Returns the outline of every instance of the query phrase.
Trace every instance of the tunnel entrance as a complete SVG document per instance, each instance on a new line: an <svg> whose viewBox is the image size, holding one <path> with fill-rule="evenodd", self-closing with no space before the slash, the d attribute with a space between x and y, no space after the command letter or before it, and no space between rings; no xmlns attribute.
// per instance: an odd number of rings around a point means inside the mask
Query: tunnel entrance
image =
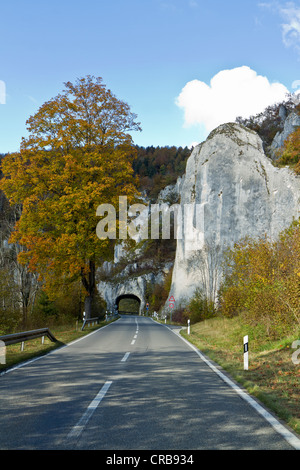
<svg viewBox="0 0 300 470"><path fill-rule="evenodd" d="M141 300L136 296L132 294L124 294L117 297L116 302L115 301L118 311L118 313L122 314L135 315L139 315L140 311Z"/></svg>

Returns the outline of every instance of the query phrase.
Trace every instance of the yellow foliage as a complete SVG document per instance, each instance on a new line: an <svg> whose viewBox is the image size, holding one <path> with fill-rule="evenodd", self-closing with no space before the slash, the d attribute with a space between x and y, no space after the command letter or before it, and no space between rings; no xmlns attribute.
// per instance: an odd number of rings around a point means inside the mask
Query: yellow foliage
<svg viewBox="0 0 300 470"><path fill-rule="evenodd" d="M36 270L48 284L53 284L55 280L81 276L86 289L94 288L95 281L89 275L93 273L95 264L111 256L113 244L107 240L100 241L96 234L96 226L99 220L96 216L96 210L99 204L108 203L116 206L119 196L127 196L129 204L135 200L137 193L137 182L133 174L132 163L136 152L129 131L141 129L127 104L117 99L102 83L101 78L88 77L77 80L75 84L67 82L65 91L42 105L35 115L27 119L28 139L22 138L20 152L9 154L2 160L2 168L3 176L0 185L11 204L22 204L22 214L11 237L11 242L18 242L27 249L20 254L19 262L28 263L31 270Z"/></svg>
<svg viewBox="0 0 300 470"><path fill-rule="evenodd" d="M247 322L255 324L260 323L265 325L269 334L275 335L283 328L288 329L300 324L300 226L299 222L294 222L289 229L280 234L278 240L271 242L266 238L258 240L245 240L235 245L234 249L228 252L225 264L225 280L220 292L221 309L224 315L229 317L241 314Z"/></svg>
<svg viewBox="0 0 300 470"><path fill-rule="evenodd" d="M300 174L300 126L295 131L288 136L284 143L283 150L282 154L279 160L279 163L284 164L288 164L293 165L296 173Z"/></svg>

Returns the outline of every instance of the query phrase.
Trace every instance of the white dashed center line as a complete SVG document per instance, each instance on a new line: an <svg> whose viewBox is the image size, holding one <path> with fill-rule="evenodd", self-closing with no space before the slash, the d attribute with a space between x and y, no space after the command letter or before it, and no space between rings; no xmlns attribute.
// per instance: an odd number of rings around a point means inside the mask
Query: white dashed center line
<svg viewBox="0 0 300 470"><path fill-rule="evenodd" d="M77 438L82 432L87 423L94 412L105 395L112 383L112 381L107 381L90 404L81 418L71 431L68 436L68 438Z"/></svg>
<svg viewBox="0 0 300 470"><path fill-rule="evenodd" d="M124 357L122 358L121 362L125 362L128 358L130 354L130 352L126 352L128 353L125 353Z"/></svg>

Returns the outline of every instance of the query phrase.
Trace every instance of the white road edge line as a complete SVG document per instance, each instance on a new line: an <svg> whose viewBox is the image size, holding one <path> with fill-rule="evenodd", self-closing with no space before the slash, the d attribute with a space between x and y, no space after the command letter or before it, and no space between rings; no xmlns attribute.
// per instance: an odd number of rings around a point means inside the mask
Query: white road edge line
<svg viewBox="0 0 300 470"><path fill-rule="evenodd" d="M68 439L73 438L77 438L82 432L89 420L101 401L104 397L112 383L112 381L107 381L90 404L87 409L78 422L72 429L70 433L69 433L67 437Z"/></svg>
<svg viewBox="0 0 300 470"><path fill-rule="evenodd" d="M130 352L126 352L124 356L121 361L121 362L125 362L128 358L130 354Z"/></svg>
<svg viewBox="0 0 300 470"><path fill-rule="evenodd" d="M300 439L298 438L283 425L279 421L242 389L219 370L192 344L178 333L171 329L172 328L166 327L171 331L183 341L192 349L196 352L199 357L226 383L237 393L250 405L261 415L265 418L276 431L283 436L286 441L296 450L300 450Z"/></svg>
<svg viewBox="0 0 300 470"><path fill-rule="evenodd" d="M94 334L103 330L103 329L112 325L117 321L119 320L118 318L115 322L107 324L102 327L97 329L90 333L71 342L57 348L43 355L38 356L34 358L20 363L5 370L0 372L0 376L4 375L13 371L31 364L32 363L56 353L61 350L78 342L85 339Z"/></svg>

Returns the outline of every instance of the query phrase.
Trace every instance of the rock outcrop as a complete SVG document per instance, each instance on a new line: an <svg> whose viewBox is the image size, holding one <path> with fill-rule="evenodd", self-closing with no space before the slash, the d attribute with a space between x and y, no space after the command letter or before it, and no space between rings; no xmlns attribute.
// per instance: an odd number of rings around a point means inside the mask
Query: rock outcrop
<svg viewBox="0 0 300 470"><path fill-rule="evenodd" d="M295 131L298 126L300 126L300 115L296 112L291 112L288 116L283 119L284 125L283 123L283 128L282 132L277 132L274 138L270 147L270 153L273 160L278 158L277 152L283 147L284 141L288 138L291 133Z"/></svg>
<svg viewBox="0 0 300 470"><path fill-rule="evenodd" d="M158 268L153 260L142 260L143 245L139 243L130 256L122 244L116 246L114 262L104 264L104 275L97 285L98 289L104 296L109 310L114 310L116 299L125 296L132 295L140 300L140 312L144 311L147 286L162 283L167 273L173 268L172 282L170 292L175 297L176 307L187 302L192 296L196 288L200 287L208 297L216 300L222 277L222 263L225 250L246 237L257 239L266 235L273 240L299 216L300 188L300 177L287 167L283 168L275 167L272 160L265 154L262 140L256 132L236 123L227 123L216 128L203 143L195 147L187 162L185 175L179 178L177 184L165 188L158 197L157 204L179 207L177 231L177 240L175 262L169 260ZM127 259L125 267L121 272L117 267L123 260Z"/></svg>
<svg viewBox="0 0 300 470"><path fill-rule="evenodd" d="M148 284L153 285L158 283L162 284L166 275L172 267L173 263L166 263L161 269L154 272L146 272L142 274L143 266L139 266L135 263L129 265L118 275L113 275L113 271L115 264L107 263L101 268L107 271L108 280L102 280L97 283L97 288L103 297L107 305L107 312L114 312L116 307L116 301L120 298L130 296L136 297L140 302L140 314L146 313L146 292Z"/></svg>
<svg viewBox="0 0 300 470"><path fill-rule="evenodd" d="M229 123L220 126L209 135L206 141L196 147L187 161L186 172L181 184L181 207L183 212L185 205L192 207L193 227L178 240L170 294L174 295L177 305L191 297L196 287L202 287L210 297L216 298L222 275L222 261L224 250L245 237L258 238L266 235L273 239L295 219L299 218L300 179L288 168L276 168L264 152L261 139L255 132L235 123Z"/></svg>

